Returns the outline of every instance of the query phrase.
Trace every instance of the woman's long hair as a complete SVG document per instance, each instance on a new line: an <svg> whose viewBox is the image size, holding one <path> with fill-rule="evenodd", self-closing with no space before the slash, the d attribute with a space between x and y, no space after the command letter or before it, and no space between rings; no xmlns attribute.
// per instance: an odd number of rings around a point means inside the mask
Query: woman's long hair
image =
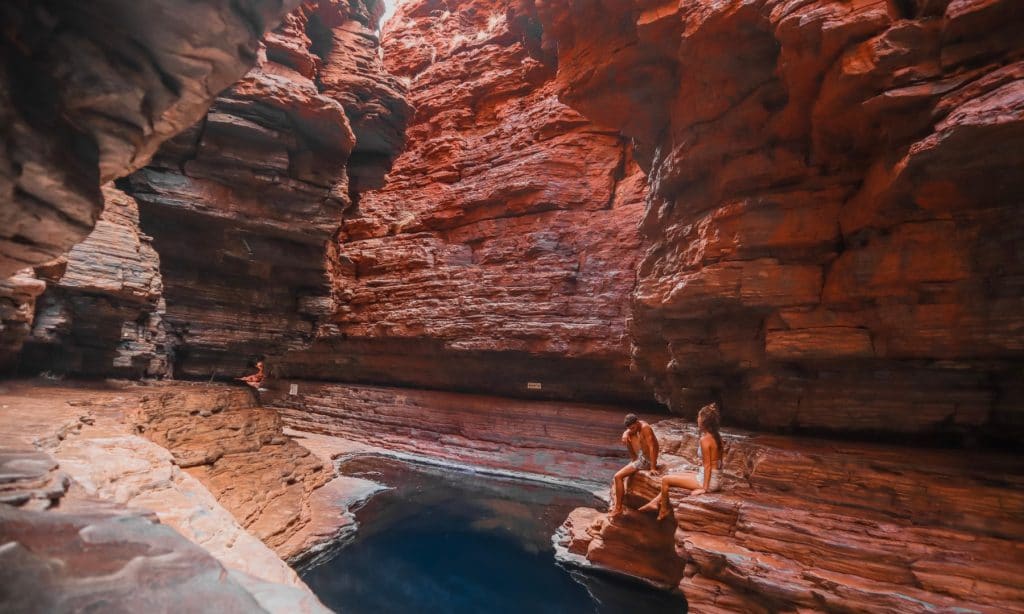
<svg viewBox="0 0 1024 614"><path fill-rule="evenodd" d="M720 420L719 409L716 403L711 403L701 408L698 414L698 418L704 430L711 434L714 438L719 451L719 469L722 465L724 460L724 445L720 433Z"/></svg>

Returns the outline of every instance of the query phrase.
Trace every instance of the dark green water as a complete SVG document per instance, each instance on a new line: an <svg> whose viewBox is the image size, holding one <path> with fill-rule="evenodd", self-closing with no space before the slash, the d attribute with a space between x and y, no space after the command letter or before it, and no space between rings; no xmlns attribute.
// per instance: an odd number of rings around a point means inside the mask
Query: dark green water
<svg viewBox="0 0 1024 614"><path fill-rule="evenodd" d="M357 514L360 525L354 540L338 551L333 559L300 574L326 605L344 614L416 613L473 614L484 613L593 614L634 613L655 614L686 613L685 601L643 585L567 570L555 562L551 535L573 508L600 504L588 493L543 484L426 467L382 458L360 458L342 465L342 473L371 479L393 488L376 495Z"/></svg>

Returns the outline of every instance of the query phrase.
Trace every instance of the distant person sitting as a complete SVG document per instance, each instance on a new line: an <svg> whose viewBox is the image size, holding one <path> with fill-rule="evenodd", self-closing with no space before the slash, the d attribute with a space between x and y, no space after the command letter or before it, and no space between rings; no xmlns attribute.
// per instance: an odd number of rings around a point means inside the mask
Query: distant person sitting
<svg viewBox="0 0 1024 614"><path fill-rule="evenodd" d="M257 373L235 379L244 382L253 388L260 389L265 379L264 364L263 359L259 359L256 363Z"/></svg>
<svg viewBox="0 0 1024 614"><path fill-rule="evenodd" d="M658 520L663 520L670 512L669 487L689 488L691 497L706 492L714 492L720 490L722 462L724 449L720 433L720 419L717 404L712 403L702 408L698 414L698 428L701 434L697 451L697 461L700 469L695 473L672 474L662 477L661 486L661 493L641 508L640 511L650 511L659 510Z"/></svg>
<svg viewBox="0 0 1024 614"><path fill-rule="evenodd" d="M652 428L649 424L641 420L634 414L628 414L624 420L625 430L622 435L622 440L630 454L632 461L615 474L613 482L613 497L611 516L616 517L622 514L622 508L625 491L625 479L642 470L649 470L653 475L658 475L657 464L659 449L659 444Z"/></svg>

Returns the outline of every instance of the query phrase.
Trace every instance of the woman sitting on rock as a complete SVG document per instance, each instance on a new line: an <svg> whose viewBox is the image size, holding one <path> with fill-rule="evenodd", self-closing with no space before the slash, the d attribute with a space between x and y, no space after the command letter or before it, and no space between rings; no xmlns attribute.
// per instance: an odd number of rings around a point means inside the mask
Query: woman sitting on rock
<svg viewBox="0 0 1024 614"><path fill-rule="evenodd" d="M720 476L724 449L720 433L720 419L717 404L713 403L703 407L699 412L697 424L701 434L700 436L697 459L700 466L698 472L666 475L661 478L661 493L641 508L640 511L653 511L660 508L658 520L664 519L670 512L669 487L679 487L691 490L691 496L720 490Z"/></svg>

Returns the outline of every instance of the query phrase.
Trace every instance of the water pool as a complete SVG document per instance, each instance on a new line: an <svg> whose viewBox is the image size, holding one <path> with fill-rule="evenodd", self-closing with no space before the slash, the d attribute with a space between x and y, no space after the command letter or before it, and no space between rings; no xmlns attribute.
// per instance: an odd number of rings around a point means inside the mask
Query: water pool
<svg viewBox="0 0 1024 614"><path fill-rule="evenodd" d="M541 483L507 479L411 464L375 457L362 457L343 464L340 472L387 484L392 489L375 495L357 514L359 528L354 539L335 552L332 559L299 573L325 604L343 614L417 613L472 614L482 613L605 614L621 613L678 614L687 611L684 600L648 587L612 578L597 577L563 568L555 560L550 536L574 507L599 505L591 494Z"/></svg>

